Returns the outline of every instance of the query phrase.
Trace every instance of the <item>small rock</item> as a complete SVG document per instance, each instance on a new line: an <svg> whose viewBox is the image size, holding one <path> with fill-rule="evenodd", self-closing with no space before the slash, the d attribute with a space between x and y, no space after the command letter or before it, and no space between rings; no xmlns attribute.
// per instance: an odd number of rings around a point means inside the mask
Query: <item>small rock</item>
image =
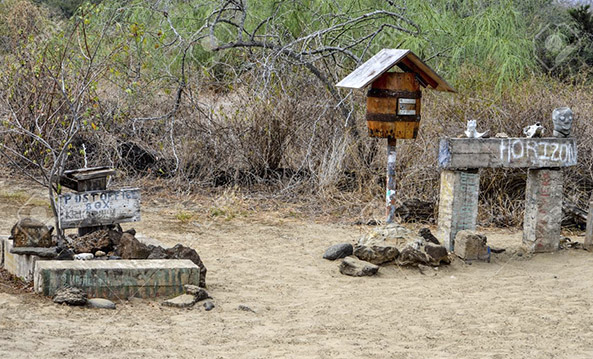
<svg viewBox="0 0 593 359"><path fill-rule="evenodd" d="M196 302L202 301L202 300L211 298L206 290L198 286L194 285L186 284L184 287L186 294L192 295L196 298Z"/></svg>
<svg viewBox="0 0 593 359"><path fill-rule="evenodd" d="M333 245L327 249L323 256L323 259L334 260L346 257L353 254L353 246L349 243L341 243Z"/></svg>
<svg viewBox="0 0 593 359"><path fill-rule="evenodd" d="M491 252L494 253L498 254L502 253L506 251L506 249L504 248L491 247Z"/></svg>
<svg viewBox="0 0 593 359"><path fill-rule="evenodd" d="M102 257L106 256L106 253L104 251L98 250L100 251L96 251L94 255L96 256L94 257Z"/></svg>
<svg viewBox="0 0 593 359"><path fill-rule="evenodd" d="M489 260L490 254L487 244L487 239L485 235L477 233L478 232L467 230L462 230L456 234L454 244L454 251L456 255L465 260Z"/></svg>
<svg viewBox="0 0 593 359"><path fill-rule="evenodd" d="M91 253L80 253L74 255L74 260L90 260L94 258L94 255Z"/></svg>
<svg viewBox="0 0 593 359"><path fill-rule="evenodd" d="M11 230L11 238L14 242L13 247L52 247L52 236L53 226L47 226L43 223L37 220L30 218L23 218L16 223Z"/></svg>
<svg viewBox="0 0 593 359"><path fill-rule="evenodd" d="M257 313L254 310L249 307L245 305L239 305L237 309L242 311L246 311L254 313Z"/></svg>
<svg viewBox="0 0 593 359"><path fill-rule="evenodd" d="M378 265L389 262L393 261L397 258L399 254L399 250L395 246L376 244L372 245L357 245L354 250L354 255L361 260L369 262L373 264Z"/></svg>
<svg viewBox="0 0 593 359"><path fill-rule="evenodd" d="M509 138L509 135L507 133L501 132L500 133L496 133L495 138Z"/></svg>
<svg viewBox="0 0 593 359"><path fill-rule="evenodd" d="M420 264L419 263L418 268L421 274L428 276L436 276L437 274L437 272L432 267Z"/></svg>
<svg viewBox="0 0 593 359"><path fill-rule="evenodd" d="M205 301L203 305L206 311L210 311L210 310L214 309L215 305L210 301Z"/></svg>
<svg viewBox="0 0 593 359"><path fill-rule="evenodd" d="M425 227L419 231L420 236L427 242L432 243L438 245L440 245L440 243L436 237L432 234L429 228Z"/></svg>
<svg viewBox="0 0 593 359"><path fill-rule="evenodd" d="M88 300L87 304L89 307L101 309L116 309L116 307L115 303L107 299L101 298L93 298Z"/></svg>
<svg viewBox="0 0 593 359"><path fill-rule="evenodd" d="M438 265L442 262L448 264L450 263L449 255L447 250L444 246L438 245L432 243L428 243L424 246L424 250L432 259L432 264Z"/></svg>
<svg viewBox="0 0 593 359"><path fill-rule="evenodd" d="M112 256L108 256L108 259L111 260L119 260L123 259L119 256L113 255Z"/></svg>
<svg viewBox="0 0 593 359"><path fill-rule="evenodd" d="M339 267L340 272L345 275L354 276L370 276L375 274L378 272L379 266L365 261L360 260L355 257L345 257Z"/></svg>
<svg viewBox="0 0 593 359"><path fill-rule="evenodd" d="M196 300L194 296L189 294L183 294L181 295L176 297L165 301L161 304L164 306L182 308L190 307L194 305L196 302Z"/></svg>
<svg viewBox="0 0 593 359"><path fill-rule="evenodd" d="M58 304L62 304L65 303L72 306L84 306L87 302L87 296L85 292L78 288L66 287L58 290L54 296L53 301Z"/></svg>

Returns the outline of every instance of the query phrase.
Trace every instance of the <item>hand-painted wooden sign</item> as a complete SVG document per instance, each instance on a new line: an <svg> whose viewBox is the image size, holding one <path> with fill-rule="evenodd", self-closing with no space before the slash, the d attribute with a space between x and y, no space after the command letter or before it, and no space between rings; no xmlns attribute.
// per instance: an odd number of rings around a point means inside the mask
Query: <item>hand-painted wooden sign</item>
<svg viewBox="0 0 593 359"><path fill-rule="evenodd" d="M461 138L459 139L441 139L439 153L439 166L446 169L467 168L557 168L577 165L577 150L575 138L499 138L477 139Z"/></svg>
<svg viewBox="0 0 593 359"><path fill-rule="evenodd" d="M67 193L59 196L58 205L59 220L62 228L88 227L113 224L127 222L133 222L140 221L140 191L136 188L131 189L107 190L76 193Z"/></svg>

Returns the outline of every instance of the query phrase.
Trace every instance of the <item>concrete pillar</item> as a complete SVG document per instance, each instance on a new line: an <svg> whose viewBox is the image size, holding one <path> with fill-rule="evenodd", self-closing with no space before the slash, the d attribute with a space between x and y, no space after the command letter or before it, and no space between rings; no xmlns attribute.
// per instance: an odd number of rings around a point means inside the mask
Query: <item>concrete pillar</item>
<svg viewBox="0 0 593 359"><path fill-rule="evenodd" d="M587 218L586 229L586 234L584 242L584 248L589 250L593 248L593 195L592 195L589 202L589 210Z"/></svg>
<svg viewBox="0 0 593 359"><path fill-rule="evenodd" d="M438 231L439 239L444 242L445 247L451 252L454 248L454 240L457 233L462 230L475 230L477 217L478 205L479 183L480 177L477 169L470 169L468 170L443 170L441 173L441 181L439 207L438 222Z"/></svg>
<svg viewBox="0 0 593 359"><path fill-rule="evenodd" d="M523 243L529 251L536 252L549 252L558 250L559 245L562 215L563 187L563 172L559 169L530 169L527 176L526 193L525 212L523 234Z"/></svg>

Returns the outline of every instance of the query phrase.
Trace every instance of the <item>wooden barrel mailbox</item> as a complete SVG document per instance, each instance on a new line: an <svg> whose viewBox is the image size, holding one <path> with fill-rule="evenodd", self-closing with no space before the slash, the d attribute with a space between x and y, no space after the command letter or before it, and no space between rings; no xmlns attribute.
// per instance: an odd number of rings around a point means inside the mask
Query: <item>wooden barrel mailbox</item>
<svg viewBox="0 0 593 359"><path fill-rule="evenodd" d="M367 112L366 117L369 135L373 137L385 138L389 137L403 139L411 139L416 138L418 132L420 120L421 95L420 84L414 73L387 72L382 75L376 80L372 84L367 94Z"/></svg>
<svg viewBox="0 0 593 359"><path fill-rule="evenodd" d="M371 137L387 138L387 158L386 199L387 223L393 222L395 214L396 202L395 192L396 144L396 139L415 139L418 134L421 116L421 87L428 87L439 91L452 92L457 92L410 50L402 49L383 49L339 82L336 86L351 89L361 89L370 85L367 95L367 109L366 116L368 131ZM400 71L389 72L396 65Z"/></svg>
<svg viewBox="0 0 593 359"><path fill-rule="evenodd" d="M454 92L456 91L410 50L398 49L383 49L337 84L336 86L345 88L360 89L370 85L367 95L367 110L366 117L369 135L373 137L399 139L413 139L417 137L421 116L421 87L428 87L439 91ZM395 66L399 68L400 72L387 72Z"/></svg>

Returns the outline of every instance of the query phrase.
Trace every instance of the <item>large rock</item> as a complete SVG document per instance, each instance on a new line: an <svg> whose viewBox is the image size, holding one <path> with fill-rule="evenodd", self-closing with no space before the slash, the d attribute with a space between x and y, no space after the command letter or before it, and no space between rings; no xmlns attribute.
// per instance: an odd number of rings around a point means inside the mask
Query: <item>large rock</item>
<svg viewBox="0 0 593 359"><path fill-rule="evenodd" d="M47 226L43 223L37 220L29 218L23 218L16 223L11 230L11 237L14 241L14 247L52 247L52 235L53 227Z"/></svg>
<svg viewBox="0 0 593 359"><path fill-rule="evenodd" d="M490 256L487 245L487 239L485 235L477 233L478 232L467 230L463 230L458 232L455 238L455 244L454 253L461 258L465 260L488 260Z"/></svg>
<svg viewBox="0 0 593 359"><path fill-rule="evenodd" d="M88 300L87 305L92 308L103 309L112 309L112 310L116 309L116 307L115 303L107 299L101 298L93 298Z"/></svg>
<svg viewBox="0 0 593 359"><path fill-rule="evenodd" d="M450 260L449 255L447 249L443 246L428 242L430 243L425 244L424 248L424 252L430 256L434 265L438 265L441 263L449 264Z"/></svg>
<svg viewBox="0 0 593 359"><path fill-rule="evenodd" d="M391 245L400 248L409 242L413 234L408 229L396 223L392 223L385 226L375 228L367 234L359 239L358 244L362 246L379 245Z"/></svg>
<svg viewBox="0 0 593 359"><path fill-rule="evenodd" d="M183 246L182 244L178 244L171 248L166 249L167 257L169 259L189 259L200 268L200 287L206 287L206 276L207 270L205 266L201 260L197 252L193 249L189 247Z"/></svg>
<svg viewBox="0 0 593 359"><path fill-rule="evenodd" d="M185 293L191 295L192 295L196 298L196 302L211 298L207 291L201 287L189 284L185 284L187 285L184 285Z"/></svg>
<svg viewBox="0 0 593 359"><path fill-rule="evenodd" d="M333 245L327 249L323 256L324 259L333 260L343 258L349 256L353 254L353 246L349 243L342 243Z"/></svg>
<svg viewBox="0 0 593 359"><path fill-rule="evenodd" d="M432 263L433 259L426 253L422 249L418 242L412 242L405 246L400 253L398 260L398 264L404 266L409 266L428 265Z"/></svg>
<svg viewBox="0 0 593 359"><path fill-rule="evenodd" d="M360 260L354 257L345 257L339 267L340 272L345 275L354 276L371 276L377 273L379 266L373 264L365 261Z"/></svg>
<svg viewBox="0 0 593 359"><path fill-rule="evenodd" d="M142 243L131 234L126 232L127 233L123 233L119 241L119 245L117 247L117 251L122 259L147 259L151 253L153 248Z"/></svg>
<svg viewBox="0 0 593 359"><path fill-rule="evenodd" d="M183 294L181 295L176 297L165 301L161 304L164 306L182 308L190 307L194 305L197 301L195 296L188 294Z"/></svg>
<svg viewBox="0 0 593 359"><path fill-rule="evenodd" d="M71 247L75 253L96 253L98 250L106 253L112 251L115 245L119 243L123 233L112 230L102 229L90 233L74 239L72 241Z"/></svg>
<svg viewBox="0 0 593 359"><path fill-rule="evenodd" d="M78 288L69 287L65 287L58 290L54 296L52 300L56 303L61 304L65 303L72 306L82 306L87 304L87 296L85 292Z"/></svg>
<svg viewBox="0 0 593 359"><path fill-rule="evenodd" d="M397 258L399 254L399 250L394 246L378 244L374 245L357 245L354 250L354 255L360 259L371 263L377 265L393 261Z"/></svg>

